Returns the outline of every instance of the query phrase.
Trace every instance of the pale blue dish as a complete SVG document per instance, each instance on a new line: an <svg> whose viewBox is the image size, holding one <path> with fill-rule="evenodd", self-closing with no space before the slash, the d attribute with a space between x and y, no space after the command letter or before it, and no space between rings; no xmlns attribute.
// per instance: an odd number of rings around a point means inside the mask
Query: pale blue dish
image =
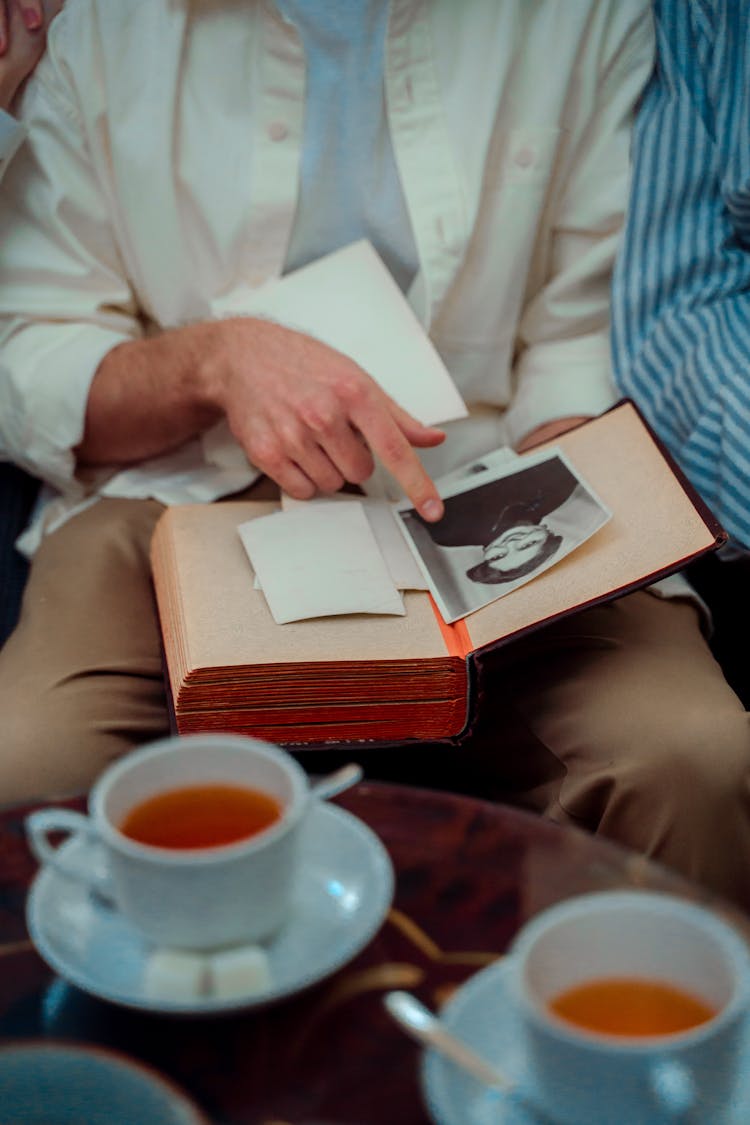
<svg viewBox="0 0 750 1125"><path fill-rule="evenodd" d="M149 995L145 983L145 967L152 948L119 912L92 896L86 884L43 866L34 881L27 900L26 917L30 937L42 958L66 981L98 998L131 1008L176 1015L212 1015L261 1007L282 1000L318 982L340 969L365 947L383 923L393 898L394 878L391 861L380 839L358 818L336 806L316 800L303 827L300 865L290 916L281 931L266 944L271 981L263 990L219 999L207 996L165 1000ZM102 848L75 836L61 846L77 864L97 870L103 862Z"/></svg>
<svg viewBox="0 0 750 1125"><path fill-rule="evenodd" d="M148 1067L108 1049L51 1042L19 1043L0 1047L0 1125L146 1125L209 1125L209 1120L180 1089Z"/></svg>

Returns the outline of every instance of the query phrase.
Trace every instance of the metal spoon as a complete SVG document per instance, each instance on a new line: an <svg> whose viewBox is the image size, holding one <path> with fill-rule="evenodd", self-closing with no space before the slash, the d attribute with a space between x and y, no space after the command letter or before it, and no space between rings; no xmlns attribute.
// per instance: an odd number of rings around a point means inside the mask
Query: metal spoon
<svg viewBox="0 0 750 1125"><path fill-rule="evenodd" d="M309 792L318 798L325 800L337 795L358 783L363 777L362 767L356 763L349 763L311 784Z"/></svg>
<svg viewBox="0 0 750 1125"><path fill-rule="evenodd" d="M430 1010L408 992L398 990L386 993L383 999L386 1009L401 1026L418 1041L438 1051L490 1088L506 1093L515 1092L516 1086L509 1078L494 1066L488 1063L463 1041L452 1034Z"/></svg>

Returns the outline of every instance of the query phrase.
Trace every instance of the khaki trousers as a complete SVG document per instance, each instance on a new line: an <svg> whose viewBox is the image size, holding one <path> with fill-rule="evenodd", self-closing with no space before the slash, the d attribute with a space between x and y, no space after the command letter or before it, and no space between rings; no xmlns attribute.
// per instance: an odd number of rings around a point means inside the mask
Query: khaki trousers
<svg viewBox="0 0 750 1125"><path fill-rule="evenodd" d="M750 723L741 703L727 685L701 633L695 607L640 592L565 619L490 655L481 666L480 683L487 704L479 727L459 751L431 747L370 751L361 756L369 775L449 787L516 804L605 835L674 868L750 909ZM148 560L149 541L162 506L153 501L106 499L95 504L46 538L34 560L17 628L0 654L0 805L84 792L106 764L141 743L168 733L159 635ZM315 755L315 770L326 759Z"/></svg>

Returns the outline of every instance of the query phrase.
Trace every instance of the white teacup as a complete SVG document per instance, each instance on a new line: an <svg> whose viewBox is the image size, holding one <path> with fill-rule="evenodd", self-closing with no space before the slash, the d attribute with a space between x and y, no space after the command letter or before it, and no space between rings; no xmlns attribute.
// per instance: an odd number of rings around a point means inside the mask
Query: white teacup
<svg viewBox="0 0 750 1125"><path fill-rule="evenodd" d="M60 807L34 811L26 820L29 843L37 858L67 875L89 882L94 890L113 899L120 911L146 938L159 945L198 950L266 940L281 927L288 913L298 862L300 829L309 803L309 788L306 773L285 750L256 740L239 736L206 734L164 739L136 751L106 769L89 794L89 816ZM259 790L275 799L281 807L280 817L257 834L221 846L181 848L156 846L131 839L120 830L126 815L135 807L154 795L183 787L220 784ZM102 845L106 859L106 873L97 872L71 858L70 849L53 847L48 835L59 832L83 834Z"/></svg>
<svg viewBox="0 0 750 1125"><path fill-rule="evenodd" d="M599 1125L648 1125L680 1121L721 1123L727 1118L737 1074L739 1051L746 1039L750 997L750 950L740 934L713 912L676 897L648 892L612 891L576 897L544 911L523 928L512 947L513 979L530 1076L529 1097L554 1122L567 1125L595 1122ZM670 985L700 999L717 1013L713 1017L688 1029L667 1034L633 1035L608 1034L568 1022L550 1011L549 1002L573 986L608 978L636 978Z"/></svg>

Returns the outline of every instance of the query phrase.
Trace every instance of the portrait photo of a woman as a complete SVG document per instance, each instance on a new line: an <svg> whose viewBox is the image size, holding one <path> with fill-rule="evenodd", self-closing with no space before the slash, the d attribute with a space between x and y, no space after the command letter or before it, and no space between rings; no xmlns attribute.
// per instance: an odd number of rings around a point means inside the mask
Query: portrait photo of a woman
<svg viewBox="0 0 750 1125"><path fill-rule="evenodd" d="M606 522L610 513L559 452L527 457L495 473L474 465L472 474L451 484L448 495L444 494L445 516L437 524L427 524L413 508L405 507L399 513L446 622L452 621L482 607L549 568L581 544Z"/></svg>

